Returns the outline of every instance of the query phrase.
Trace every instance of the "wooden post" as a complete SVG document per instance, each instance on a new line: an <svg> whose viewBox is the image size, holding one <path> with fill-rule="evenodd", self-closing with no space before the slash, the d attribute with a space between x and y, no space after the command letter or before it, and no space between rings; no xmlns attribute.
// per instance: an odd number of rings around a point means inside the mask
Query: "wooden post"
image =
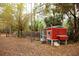
<svg viewBox="0 0 79 59"><path fill-rule="evenodd" d="M65 41L65 45L67 45L67 38Z"/></svg>
<svg viewBox="0 0 79 59"><path fill-rule="evenodd" d="M33 36L32 25L32 3L30 3L31 7L31 42L33 41L33 37L32 34Z"/></svg>
<svg viewBox="0 0 79 59"><path fill-rule="evenodd" d="M54 40L51 40L51 46L55 45L54 44ZM52 23L51 25L51 34L52 32ZM52 35L51 36L52 38Z"/></svg>
<svg viewBox="0 0 79 59"><path fill-rule="evenodd" d="M51 46L55 45L54 44L54 41L52 39L51 41Z"/></svg>

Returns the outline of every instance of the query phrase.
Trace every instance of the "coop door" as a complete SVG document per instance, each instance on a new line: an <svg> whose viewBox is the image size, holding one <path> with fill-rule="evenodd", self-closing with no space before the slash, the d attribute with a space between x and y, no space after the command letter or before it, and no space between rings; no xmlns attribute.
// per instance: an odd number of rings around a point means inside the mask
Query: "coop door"
<svg viewBox="0 0 79 59"><path fill-rule="evenodd" d="M51 39L52 33L51 29L50 31L49 29L47 32L47 39Z"/></svg>

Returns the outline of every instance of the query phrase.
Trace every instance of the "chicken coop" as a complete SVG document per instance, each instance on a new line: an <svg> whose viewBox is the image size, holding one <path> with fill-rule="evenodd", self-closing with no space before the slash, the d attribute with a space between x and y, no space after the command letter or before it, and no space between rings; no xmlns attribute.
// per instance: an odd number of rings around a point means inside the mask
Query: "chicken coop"
<svg viewBox="0 0 79 59"><path fill-rule="evenodd" d="M55 40L56 41L65 41L66 46L67 44L68 37L67 32L67 28L63 28L62 26L62 28L56 27L48 27L50 28L46 28L46 40L51 40L51 44L53 44Z"/></svg>

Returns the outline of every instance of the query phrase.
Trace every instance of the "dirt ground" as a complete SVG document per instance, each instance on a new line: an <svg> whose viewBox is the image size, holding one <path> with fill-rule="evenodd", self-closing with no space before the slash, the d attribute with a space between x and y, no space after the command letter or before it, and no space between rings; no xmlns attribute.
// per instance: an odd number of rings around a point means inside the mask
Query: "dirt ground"
<svg viewBox="0 0 79 59"><path fill-rule="evenodd" d="M0 36L0 56L78 56L79 54L79 43L69 44L67 46L63 45L57 47L53 46L51 46L48 44L41 44L40 41L35 41L31 42L30 39L31 38L24 38L10 37L5 37L5 35L1 35L3 36Z"/></svg>

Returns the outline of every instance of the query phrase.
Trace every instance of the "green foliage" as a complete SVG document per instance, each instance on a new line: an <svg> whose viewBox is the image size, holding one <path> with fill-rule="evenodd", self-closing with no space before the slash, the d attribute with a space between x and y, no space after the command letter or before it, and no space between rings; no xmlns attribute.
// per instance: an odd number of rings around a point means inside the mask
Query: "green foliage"
<svg viewBox="0 0 79 59"><path fill-rule="evenodd" d="M74 35L73 28L73 20L69 19L67 22L68 31L69 39L72 40L73 38L73 33Z"/></svg>
<svg viewBox="0 0 79 59"><path fill-rule="evenodd" d="M5 3L7 4L1 4L0 7L3 8L3 11L0 15L0 29L1 33L3 30L9 32L9 33L12 32L16 32L17 31L21 33L17 33L19 34L17 35L22 34L22 31L26 31L24 32L29 31L29 23L28 25L29 20L28 22L29 18L28 15L23 13L24 9L24 4L22 3L15 4L17 3L13 4Z"/></svg>
<svg viewBox="0 0 79 59"><path fill-rule="evenodd" d="M46 17L44 20L48 28L49 27L52 25L54 26L58 25L62 25L61 18L60 16L52 17L51 15L50 17Z"/></svg>
<svg viewBox="0 0 79 59"><path fill-rule="evenodd" d="M5 28L7 32L7 29L11 29L9 31L11 32L12 23L13 19L13 8L12 4L9 4L5 3L7 4L2 4L2 6L1 6L3 9L3 11L0 15L1 18L0 23L3 23L2 27L3 25L3 31Z"/></svg>
<svg viewBox="0 0 79 59"><path fill-rule="evenodd" d="M43 20L36 20L34 23L34 27L35 31L43 30L45 27L46 26Z"/></svg>

